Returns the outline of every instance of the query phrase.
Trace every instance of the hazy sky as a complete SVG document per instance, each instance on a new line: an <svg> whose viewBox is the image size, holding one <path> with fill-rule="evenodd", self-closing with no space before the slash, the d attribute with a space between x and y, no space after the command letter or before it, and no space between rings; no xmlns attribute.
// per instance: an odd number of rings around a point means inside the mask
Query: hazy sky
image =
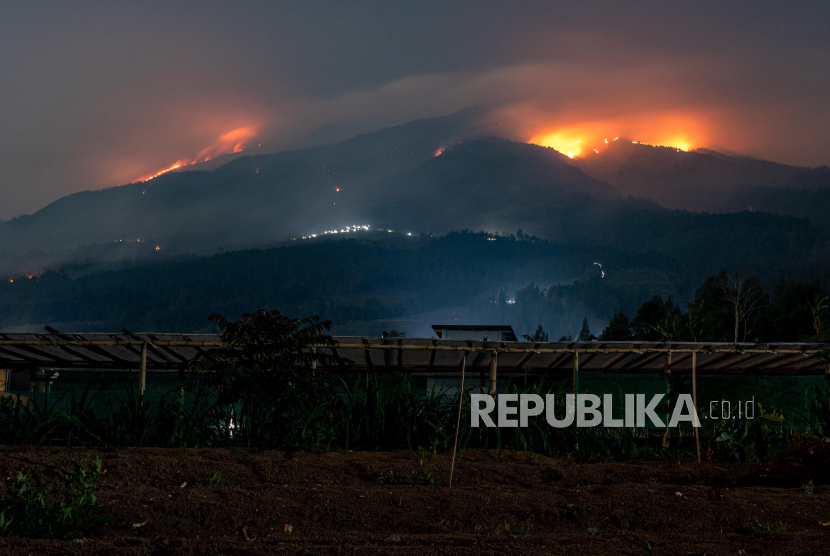
<svg viewBox="0 0 830 556"><path fill-rule="evenodd" d="M34 211L69 192L129 183L180 162L185 163L240 149L277 150L454 111L474 103L493 108L504 135L525 141L551 134L594 139L617 134L646 142L717 147L789 163L814 166L830 163L830 2L483 2L206 2L31 2L0 0L0 219Z"/></svg>

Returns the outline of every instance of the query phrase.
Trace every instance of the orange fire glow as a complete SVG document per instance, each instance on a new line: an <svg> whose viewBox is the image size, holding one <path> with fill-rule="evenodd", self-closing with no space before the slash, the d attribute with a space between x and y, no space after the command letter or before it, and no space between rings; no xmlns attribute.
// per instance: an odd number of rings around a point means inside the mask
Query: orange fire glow
<svg viewBox="0 0 830 556"><path fill-rule="evenodd" d="M709 127L707 114L679 111L634 112L619 116L592 118L590 113L574 114L550 114L530 109L516 109L510 116L514 123L515 139L553 148L563 154L574 157L594 157L599 156L621 138L644 145L665 146L687 151L704 146L709 142L713 132Z"/></svg>
<svg viewBox="0 0 830 556"><path fill-rule="evenodd" d="M193 165L199 162L207 162L218 156L226 154L242 152L251 141L257 134L259 130L258 126L252 125L240 127L221 135L209 146L203 149L194 157L190 159L180 159L172 165L151 175L144 177L137 181L145 182L169 172L188 165Z"/></svg>
<svg viewBox="0 0 830 556"><path fill-rule="evenodd" d="M180 160L175 163L171 166L139 181L147 181L162 175L171 171L180 168L188 162Z"/></svg>
<svg viewBox="0 0 830 556"><path fill-rule="evenodd" d="M600 148L604 148L620 138L616 137L610 141L589 129L583 130L576 128L570 128L551 132L544 132L533 136L526 142L552 148L572 158L588 155L602 154ZM684 151L688 151L694 148L694 143L687 134L675 133L663 133L652 135L657 138L646 141L630 141L634 144L655 145L672 147Z"/></svg>

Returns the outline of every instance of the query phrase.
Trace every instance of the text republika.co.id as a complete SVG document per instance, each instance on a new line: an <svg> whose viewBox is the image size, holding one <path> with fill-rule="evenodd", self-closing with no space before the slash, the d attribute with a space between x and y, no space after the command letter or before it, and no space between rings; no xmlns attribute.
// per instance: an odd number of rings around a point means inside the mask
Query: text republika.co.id
<svg viewBox="0 0 830 556"><path fill-rule="evenodd" d="M645 394L624 394L624 409L622 417L613 417L613 394L605 394L601 397L593 394L565 394L564 415L556 416L555 394L547 394L544 398L536 394L499 394L495 396L484 394L471 394L471 426L475 428L481 426L506 428L527 427L530 418L544 414L550 427L563 428L574 425L585 428L601 426L612 428L646 428L648 420L654 428L674 428L686 421L694 427L700 427L700 421L691 394L678 394L666 423L656 411L665 394L654 394L647 403ZM755 417L754 397L749 401L737 405L737 417L749 420ZM713 419L722 418L727 419L736 417L732 407L722 403L720 418L712 414Z"/></svg>

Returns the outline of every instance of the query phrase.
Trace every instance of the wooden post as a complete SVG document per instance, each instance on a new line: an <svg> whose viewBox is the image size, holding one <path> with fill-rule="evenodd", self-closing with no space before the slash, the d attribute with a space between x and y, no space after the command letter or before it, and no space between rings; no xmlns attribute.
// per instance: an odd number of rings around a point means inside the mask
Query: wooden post
<svg viewBox="0 0 830 556"><path fill-rule="evenodd" d="M693 401L695 412L696 418L698 414L697 396L696 393L696 352L692 352L692 389ZM698 463L701 463L701 458L699 436L699 426L694 428L697 453L697 459Z"/></svg>
<svg viewBox="0 0 830 556"><path fill-rule="evenodd" d="M497 376L498 356L497 352L493 351L490 362L490 380L489 395L495 395L497 388Z"/></svg>
<svg viewBox="0 0 830 556"><path fill-rule="evenodd" d="M464 352L461 363L461 384L459 394L459 403L456 428L454 441L453 456L451 466L449 481L449 489L453 488L452 487L454 468L460 425L460 420L464 391L464 383L467 352Z"/></svg>
<svg viewBox="0 0 830 556"><path fill-rule="evenodd" d="M663 447L667 448L669 444L669 430L668 426L670 415L671 406L670 403L671 390L670 386L671 366L671 352L667 352L665 358L665 367L664 372L666 379L666 401L667 405L666 416L666 426L663 437Z"/></svg>
<svg viewBox="0 0 830 556"><path fill-rule="evenodd" d="M573 358L573 386L575 396L578 392L579 386L578 380L579 376L579 352L575 350Z"/></svg>
<svg viewBox="0 0 830 556"><path fill-rule="evenodd" d="M142 345L140 361L139 387L140 393L140 397L144 395L146 387L146 376L147 354L147 344L145 341Z"/></svg>

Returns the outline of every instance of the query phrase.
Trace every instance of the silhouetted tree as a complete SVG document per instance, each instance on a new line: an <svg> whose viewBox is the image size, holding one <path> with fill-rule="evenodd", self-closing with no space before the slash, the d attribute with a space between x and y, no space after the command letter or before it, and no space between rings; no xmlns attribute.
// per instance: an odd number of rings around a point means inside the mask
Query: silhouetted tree
<svg viewBox="0 0 830 556"><path fill-rule="evenodd" d="M544 332L543 328L541 324L539 324L535 332L532 336L526 335L521 335L525 340L529 342L548 342L548 334Z"/></svg>
<svg viewBox="0 0 830 556"><path fill-rule="evenodd" d="M621 309L620 311L615 313L608 325L602 332L598 340L613 341L624 341L632 339L632 332L629 318L628 318Z"/></svg>
<svg viewBox="0 0 830 556"><path fill-rule="evenodd" d="M238 322L230 322L216 312L208 317L223 330L222 336L224 347L209 351L190 363L189 370L200 374L196 383L214 397L215 414L225 416L225 426L234 428L234 436L256 446L266 437L271 438L298 416L287 414L285 408L292 408L302 413L329 400L323 398L332 394L331 377L324 373L311 371L312 363L322 358L312 347L319 346L333 346L337 343L323 332L330 330L332 323L315 316L301 319L285 317L278 311L266 311L261 309L252 314L243 314ZM328 360L337 358L328 356Z"/></svg>
<svg viewBox="0 0 830 556"><path fill-rule="evenodd" d="M681 312L679 307L673 303L671 296L664 300L661 295L656 295L641 306L631 324L633 339L649 341L659 341L669 339L679 340L680 333L677 329L680 323L676 321Z"/></svg>
<svg viewBox="0 0 830 556"><path fill-rule="evenodd" d="M578 341L591 341L593 338L591 334L589 326L587 322L587 317L585 317L578 337Z"/></svg>

